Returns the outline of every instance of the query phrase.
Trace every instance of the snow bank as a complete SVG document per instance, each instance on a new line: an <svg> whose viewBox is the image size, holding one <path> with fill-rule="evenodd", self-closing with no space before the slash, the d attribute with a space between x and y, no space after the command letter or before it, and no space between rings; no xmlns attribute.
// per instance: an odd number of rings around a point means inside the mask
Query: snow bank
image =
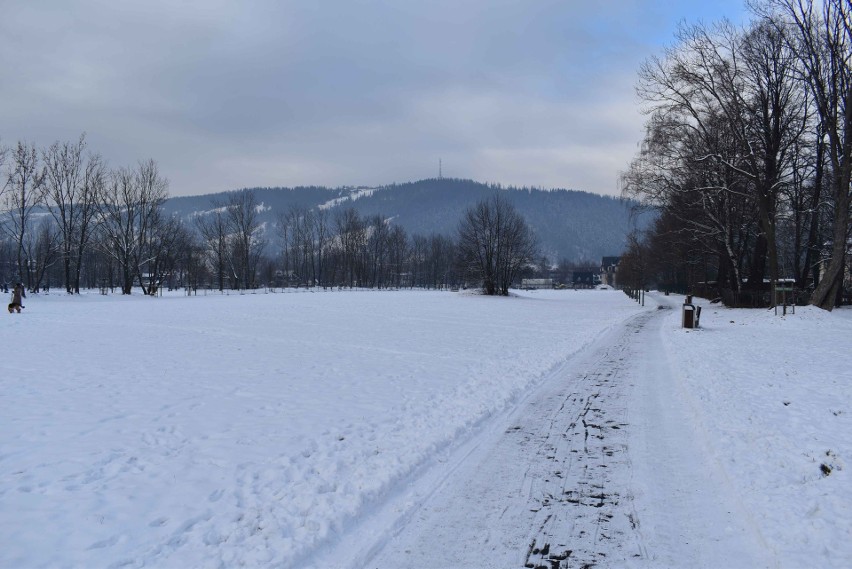
<svg viewBox="0 0 852 569"><path fill-rule="evenodd" d="M830 313L811 307L796 307L796 315L775 316L772 310L728 309L698 301L703 307L700 330L681 330L679 310L668 319L664 334L667 356L682 380L682 391L672 395L686 398L694 411L698 430L704 434L716 460L723 468L766 543L784 567L847 567L852 561L852 483L849 476L852 463L852 311L845 309Z"/></svg>
<svg viewBox="0 0 852 569"><path fill-rule="evenodd" d="M123 566L294 566L347 528L455 440L523 394L554 366L639 308L622 293L603 291L537 291L506 299L439 292L332 292L158 298L46 295L30 297L23 315L8 316L0 332L5 351L0 405L0 567ZM827 448L842 454L847 449L828 441L807 447L816 462ZM842 478L815 478L813 484L834 484Z"/></svg>

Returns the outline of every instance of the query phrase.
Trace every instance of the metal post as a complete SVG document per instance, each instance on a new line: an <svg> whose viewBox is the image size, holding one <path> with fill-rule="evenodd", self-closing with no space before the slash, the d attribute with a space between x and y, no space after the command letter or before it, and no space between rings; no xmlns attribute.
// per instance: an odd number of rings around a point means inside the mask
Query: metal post
<svg viewBox="0 0 852 569"><path fill-rule="evenodd" d="M771 301L773 305L774 309L774 313L777 317L778 312L777 299L777 281L773 281L772 288L772 296Z"/></svg>

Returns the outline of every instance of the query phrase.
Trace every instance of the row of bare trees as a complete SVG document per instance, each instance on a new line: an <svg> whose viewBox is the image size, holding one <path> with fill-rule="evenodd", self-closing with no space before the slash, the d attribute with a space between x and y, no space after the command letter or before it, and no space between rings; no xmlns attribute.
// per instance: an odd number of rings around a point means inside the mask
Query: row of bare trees
<svg viewBox="0 0 852 569"><path fill-rule="evenodd" d="M280 215L277 227L282 250L282 262L291 277L303 284L318 284L331 283L346 286L363 286L373 288L399 287L411 283L411 255L412 247L408 235L402 227L390 224L381 216L361 217L356 210L350 208L341 211L332 217L328 210L295 207ZM448 282L440 282L438 286L448 285Z"/></svg>
<svg viewBox="0 0 852 569"><path fill-rule="evenodd" d="M812 290L811 303L830 310L841 299L850 240L850 173L852 169L852 2L848 0L756 0L749 5L756 18L743 28L728 23L682 26L675 45L641 67L638 90L649 116L640 152L622 177L623 193L659 210L658 221L646 237L632 237L626 256L630 270L645 280L688 287L698 281L715 281L720 291L758 292L781 279L794 279L799 288Z"/></svg>
<svg viewBox="0 0 852 569"><path fill-rule="evenodd" d="M107 268L104 278L127 294L136 283L147 293L152 290L165 251L181 237L178 224L163 217L161 207L168 195L168 183L160 174L154 160L141 162L134 168L108 169L100 156L87 151L85 135L75 142L57 142L42 150L29 143L19 141L13 148L0 151L0 168L3 178L2 194L3 214L0 224L6 242L3 247L3 281L21 281L32 291L45 285L46 274L57 264L61 265L62 283L68 293L80 293L84 264L92 259L92 250L96 250L101 258L96 263Z"/></svg>
<svg viewBox="0 0 852 569"><path fill-rule="evenodd" d="M258 270L267 244L264 235L259 217L259 209L253 192L245 190L231 193L226 203L214 202L212 212L195 217L195 221L201 240L201 247L208 261L207 264L219 290L227 288L240 289L256 288L258 284Z"/></svg>
<svg viewBox="0 0 852 569"><path fill-rule="evenodd" d="M75 142L55 143L44 150L23 142L0 153L4 181L0 247L0 283L23 281L31 291L61 283L68 293L79 293L82 287L115 288L128 295L137 286L146 294L154 294L162 287L241 289L271 286L398 288L403 287L446 288L464 285L482 286L488 294L508 294L509 285L536 259L535 240L526 223L508 202L496 195L463 214L457 237L437 234L409 236L404 229L379 216L362 217L355 209L335 211L294 207L278 216L274 231L261 222L262 207L250 190L232 192L224 202L212 201L210 210L196 214L190 224L164 214L162 206L168 196L168 183L153 160L141 162L134 168L109 169L99 155L87 151L85 136Z"/></svg>
<svg viewBox="0 0 852 569"><path fill-rule="evenodd" d="M295 207L279 217L278 232L282 247L282 262L288 276L303 285L360 286L372 288L402 287L447 288L466 283L481 284L486 294L508 294L509 287L537 258L535 238L523 219L510 203L496 195L465 211L460 222L457 239L440 234L408 236L402 227L390 224L383 216L361 217L355 209L342 210L332 217L327 210L314 210Z"/></svg>

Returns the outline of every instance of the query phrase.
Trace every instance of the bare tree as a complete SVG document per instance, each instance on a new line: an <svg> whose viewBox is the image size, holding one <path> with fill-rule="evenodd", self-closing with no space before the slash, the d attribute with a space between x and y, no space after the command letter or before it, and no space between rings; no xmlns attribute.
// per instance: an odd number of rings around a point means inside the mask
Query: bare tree
<svg viewBox="0 0 852 569"><path fill-rule="evenodd" d="M404 229L398 225L394 225L391 229L388 238L388 254L389 286L400 288L403 284L403 274L406 269L406 261L409 250L408 237Z"/></svg>
<svg viewBox="0 0 852 569"><path fill-rule="evenodd" d="M0 238L0 289L6 290L8 284L13 277L11 269L13 268L15 254L14 253L14 245L12 240L8 238Z"/></svg>
<svg viewBox="0 0 852 569"><path fill-rule="evenodd" d="M44 203L45 190L44 175L35 145L19 141L11 154L9 169L6 179L7 185L5 205L9 212L8 223L4 228L8 236L14 241L16 249L15 259L19 281L26 280L27 288L32 288L32 277L25 247L26 234L31 230L31 219L34 211Z"/></svg>
<svg viewBox="0 0 852 569"><path fill-rule="evenodd" d="M414 234L411 239L411 244L409 250L409 263L411 274L411 287L428 287L428 257L429 241L427 237L419 234Z"/></svg>
<svg viewBox="0 0 852 569"><path fill-rule="evenodd" d="M330 226L328 210L322 209L311 209L299 206L293 206L285 213L279 215L277 226L278 235L281 242L284 267L299 283L308 286L328 285L327 263L332 243L332 230Z"/></svg>
<svg viewBox="0 0 852 569"><path fill-rule="evenodd" d="M292 206L287 212L279 217L278 230L279 236L285 243L285 257L292 266L292 274L299 284L308 287L317 285L317 263L319 255L314 211L305 207L297 206Z"/></svg>
<svg viewBox="0 0 852 569"><path fill-rule="evenodd" d="M316 270L316 283L325 286L327 282L327 256L332 237L332 231L330 225L328 210L324 209L318 209L312 213L313 231L313 235L315 242L314 248L316 260L315 264Z"/></svg>
<svg viewBox="0 0 852 569"><path fill-rule="evenodd" d="M38 292L44 285L45 277L48 271L59 259L61 255L61 235L55 223L49 218L44 218L38 225L37 230L28 232L25 245L26 255L30 265L31 281L30 287L33 292Z"/></svg>
<svg viewBox="0 0 852 569"><path fill-rule="evenodd" d="M9 149L1 144L0 145L0 174L4 173L4 169L9 153ZM10 181L8 176L3 175L0 181L0 199L4 195Z"/></svg>
<svg viewBox="0 0 852 569"><path fill-rule="evenodd" d="M168 181L160 176L156 163L151 160L139 164L135 170L121 168L112 172L97 201L103 251L118 263L121 274L121 284L122 294L131 294L134 280L138 280L145 294L149 292L142 279L142 267L149 259L150 250L146 247L157 233L161 206L168 194Z"/></svg>
<svg viewBox="0 0 852 569"><path fill-rule="evenodd" d="M726 214L729 206L744 199L753 204L760 230L755 234L748 281L750 288L762 288L767 262L771 280L779 278L777 242L778 195L790 183L796 149L806 128L805 98L797 83L794 54L773 26L759 25L743 32L725 22L709 28L701 25L683 27L679 34L680 44L667 51L665 60L653 59L644 65L640 77L639 93L653 108L646 151L657 154L650 159L653 168L679 173L678 180L665 186L671 191L663 201L670 203L673 193L692 194L691 202L702 207L702 217L685 217L699 230L716 239L727 256L725 264L738 271L732 233L738 225ZM632 191L645 192L635 170L625 186Z"/></svg>
<svg viewBox="0 0 852 569"><path fill-rule="evenodd" d="M749 178L754 187L760 225L767 245L770 278L774 282L781 276L778 256L778 215L783 192L794 184L798 151L806 133L808 124L806 97L798 82L795 55L776 28L766 24L756 24L744 34L740 45L744 70L745 88L741 94L741 106L747 119L740 122L736 132L745 132L739 142L744 152L748 151L745 161ZM755 279L762 278L763 272L759 265L754 272Z"/></svg>
<svg viewBox="0 0 852 569"><path fill-rule="evenodd" d="M201 286L209 276L205 256L205 248L195 234L187 230L183 230L184 239L179 248L180 259L178 259L179 271L179 279L175 286L181 286L186 288L188 293L193 293Z"/></svg>
<svg viewBox="0 0 852 569"><path fill-rule="evenodd" d="M850 208L852 204L852 55L852 3L848 0L824 0L818 3L811 0L769 0L752 4L754 9L783 33L797 54L803 77L812 95L821 131L827 140L827 161L831 174L829 181L829 192L833 207L830 257L811 298L811 304L830 310L835 306L843 285L843 276L850 233Z"/></svg>
<svg viewBox="0 0 852 569"><path fill-rule="evenodd" d="M354 208L348 208L336 214L335 223L343 274L343 280L350 288L361 284L362 261L363 253L366 243L366 226Z"/></svg>
<svg viewBox="0 0 852 569"><path fill-rule="evenodd" d="M148 279L139 282L146 294L155 294L173 274L189 240L185 228L178 217L166 217L161 208L158 207L148 227L148 234L145 239L145 253L143 266Z"/></svg>
<svg viewBox="0 0 852 569"><path fill-rule="evenodd" d="M841 225L848 231L848 219L826 222L824 212L837 200L834 193L826 200L825 181L833 175L823 175L828 140L813 90L807 87L803 50L791 37L795 28L781 7L810 11L813 3L802 0L759 0L753 4L764 17L741 30L726 23L710 27L691 26L681 29L676 47L667 50L665 58L649 60L640 73L639 93L649 104L651 114L641 152L622 179L624 194L661 209L663 221L648 241L672 252L670 257L692 264L685 271L704 280L718 279L719 288L740 290L740 285L759 292L750 296L755 304L766 302L764 278L795 277L803 289L811 273L815 283L819 281L819 259L823 243L832 241L823 228ZM717 256L716 267L707 266L709 257ZM701 258L702 270L696 270L696 255Z"/></svg>
<svg viewBox="0 0 852 569"><path fill-rule="evenodd" d="M86 146L85 135L82 135L76 143L62 143L56 142L43 152L46 191L51 213L60 231L62 259L64 267L65 288L68 293L79 293L83 257L92 235L96 210L96 196L100 194L106 175L102 159L97 155L84 156Z"/></svg>
<svg viewBox="0 0 852 569"><path fill-rule="evenodd" d="M386 276L389 232L389 228L387 222L383 216L377 214L371 217L366 221L367 227L367 232L366 253L368 257L369 264L368 283L369 287L376 287L381 288L386 285Z"/></svg>
<svg viewBox="0 0 852 569"><path fill-rule="evenodd" d="M638 231L634 229L627 235L627 245L620 259L618 272L619 274L618 280L634 291L642 290L647 286L649 279L649 269L648 248Z"/></svg>
<svg viewBox="0 0 852 569"><path fill-rule="evenodd" d="M496 193L491 198L483 200L465 212L459 225L459 253L462 264L478 276L482 283L484 292L489 295L508 295L509 288L521 269L538 256L535 237L523 218L507 200Z"/></svg>
<svg viewBox="0 0 852 569"><path fill-rule="evenodd" d="M256 270L265 245L259 220L259 213L254 192L247 189L231 194L227 207L227 215L231 245L230 250L230 263L231 273L238 288L253 288L256 284Z"/></svg>
<svg viewBox="0 0 852 569"><path fill-rule="evenodd" d="M213 209L212 213L199 215L195 219L196 226L201 234L212 271L217 283L219 291L223 291L225 287L225 280L228 269L228 260L229 256L228 245L228 220L225 213L226 208L217 202L212 202Z"/></svg>

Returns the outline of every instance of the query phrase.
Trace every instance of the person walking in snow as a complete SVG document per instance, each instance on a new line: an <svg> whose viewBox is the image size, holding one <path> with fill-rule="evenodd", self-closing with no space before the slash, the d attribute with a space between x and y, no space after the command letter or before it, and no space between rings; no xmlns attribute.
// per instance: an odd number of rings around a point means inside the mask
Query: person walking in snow
<svg viewBox="0 0 852 569"><path fill-rule="evenodd" d="M22 298L26 298L25 290L21 283L17 283L14 287L12 295L12 300L8 307L9 313L15 312L20 313L22 308L25 308L22 304Z"/></svg>

